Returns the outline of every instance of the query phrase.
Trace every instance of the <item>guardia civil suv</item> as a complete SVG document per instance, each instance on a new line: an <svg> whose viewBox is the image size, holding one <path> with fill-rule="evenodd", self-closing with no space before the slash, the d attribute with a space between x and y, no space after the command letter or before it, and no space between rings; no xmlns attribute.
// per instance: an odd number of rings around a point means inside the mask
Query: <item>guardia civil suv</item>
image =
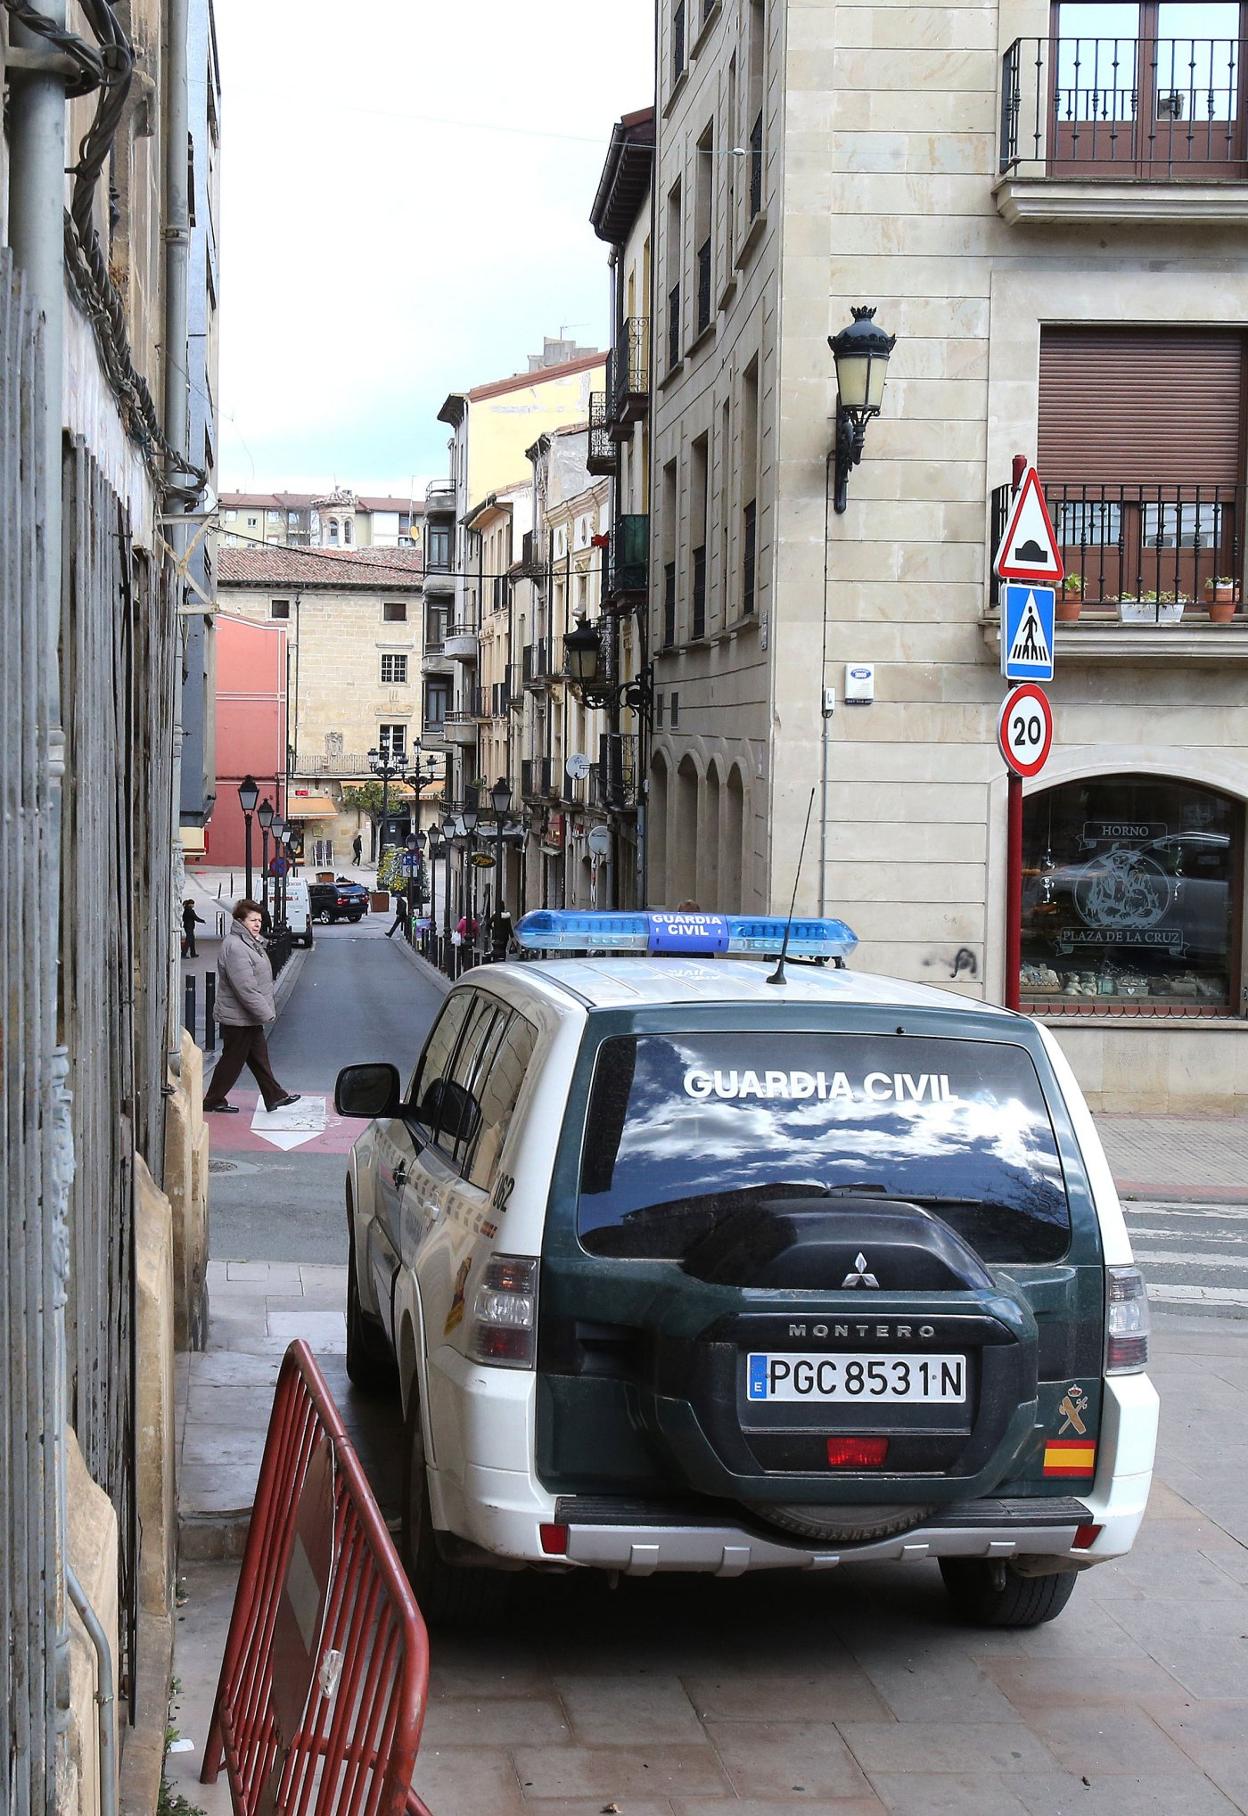
<svg viewBox="0 0 1248 1816"><path fill-rule="evenodd" d="M964 997L847 969L855 938L840 921L794 921L782 964L783 921L737 917L541 912L516 927L526 961L475 969L452 990L407 1080L389 1065L349 1067L337 1080L338 1112L369 1118L348 1165L348 1370L361 1386L398 1380L405 1421L405 1548L429 1614L468 1613L523 1566L612 1572L826 1570L848 1560L936 1560L962 1614L993 1625L1032 1626L1061 1610L1081 1569L1127 1552L1145 1513L1159 1406L1147 1375L1148 1309L1101 1144L1068 1063L1044 1026Z"/></svg>

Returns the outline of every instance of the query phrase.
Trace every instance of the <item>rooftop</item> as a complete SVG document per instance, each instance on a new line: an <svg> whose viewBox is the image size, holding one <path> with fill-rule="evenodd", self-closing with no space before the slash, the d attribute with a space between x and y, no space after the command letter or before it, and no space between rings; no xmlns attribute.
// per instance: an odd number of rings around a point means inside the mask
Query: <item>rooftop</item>
<svg viewBox="0 0 1248 1816"><path fill-rule="evenodd" d="M514 969L582 999L594 1008L633 1008L645 1006L737 1004L771 1008L813 1005L825 1007L853 1006L938 1010L1016 1021L1008 1012L957 993L850 969L821 968L789 960L784 989L767 984L776 961L733 958L707 960L682 956L662 957L605 956L601 957L529 960Z"/></svg>
<svg viewBox="0 0 1248 1816"><path fill-rule="evenodd" d="M420 550L364 547L342 550L306 550L277 546L240 548L223 547L218 554L217 576L219 585L241 587L284 587L385 590L417 590L422 586L424 558Z"/></svg>
<svg viewBox="0 0 1248 1816"><path fill-rule="evenodd" d="M438 419L455 426L462 420L466 405L486 400L515 390L532 388L591 370L605 363L606 351L592 351L569 360L535 369L483 384L467 391L449 394L438 414Z"/></svg>
<svg viewBox="0 0 1248 1816"><path fill-rule="evenodd" d="M311 509L314 504L329 502L326 493L263 492L221 492L217 498L221 509L260 509L274 511L301 511ZM423 493L419 498L353 495L355 507L366 512L390 512L423 514Z"/></svg>

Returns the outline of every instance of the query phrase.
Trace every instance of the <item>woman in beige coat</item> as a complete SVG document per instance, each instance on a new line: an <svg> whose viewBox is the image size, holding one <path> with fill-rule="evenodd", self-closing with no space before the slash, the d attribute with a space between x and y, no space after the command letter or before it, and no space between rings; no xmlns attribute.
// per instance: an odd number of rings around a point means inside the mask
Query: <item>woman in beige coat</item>
<svg viewBox="0 0 1248 1816"><path fill-rule="evenodd" d="M287 1092L276 1079L270 1066L264 1027L275 1019L274 982L267 950L261 940L262 908L252 900L244 899L237 904L218 957L216 1015L221 1028L222 1051L205 1092L203 1107L208 1112L238 1113L238 1108L225 1099L246 1064L258 1081L266 1111L298 1101L300 1094Z"/></svg>

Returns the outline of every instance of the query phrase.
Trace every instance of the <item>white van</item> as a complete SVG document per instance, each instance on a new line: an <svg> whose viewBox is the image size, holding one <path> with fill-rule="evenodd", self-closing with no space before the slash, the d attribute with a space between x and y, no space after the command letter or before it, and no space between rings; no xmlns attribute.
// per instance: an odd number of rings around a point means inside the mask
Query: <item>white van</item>
<svg viewBox="0 0 1248 1816"><path fill-rule="evenodd" d="M312 919L307 881L300 877L289 877L286 882L286 921L292 935L294 943L310 949L313 944Z"/></svg>

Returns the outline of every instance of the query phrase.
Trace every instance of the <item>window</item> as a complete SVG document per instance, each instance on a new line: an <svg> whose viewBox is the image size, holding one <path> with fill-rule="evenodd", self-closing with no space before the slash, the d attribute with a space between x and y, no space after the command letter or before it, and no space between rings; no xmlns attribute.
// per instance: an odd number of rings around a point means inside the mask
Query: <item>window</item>
<svg viewBox="0 0 1248 1816"><path fill-rule="evenodd" d="M1048 1013L1130 1012L1161 1016L1226 1014L1239 996L1234 937L1242 862L1242 808L1228 798L1188 782L1119 774L1068 783L1025 798L1021 992L1026 1007Z"/></svg>
<svg viewBox="0 0 1248 1816"><path fill-rule="evenodd" d="M435 1023L408 1087L407 1102L430 1133L436 1132L440 1094L437 1088L449 1074L456 1045L466 1019L471 997L469 992L463 990L448 997Z"/></svg>
<svg viewBox="0 0 1248 1816"><path fill-rule="evenodd" d="M697 146L695 169L696 176L694 233L697 250L697 286L696 331L699 335L708 328L712 318L712 211L715 175L714 140L714 122L708 124Z"/></svg>
<svg viewBox="0 0 1248 1816"><path fill-rule="evenodd" d="M296 528L300 527L301 523L301 513L297 511L288 511L286 515L286 519L288 526Z"/></svg>
<svg viewBox="0 0 1248 1816"><path fill-rule="evenodd" d="M672 83L674 87L684 73L686 66L686 0L676 0L672 15Z"/></svg>
<svg viewBox="0 0 1248 1816"><path fill-rule="evenodd" d="M439 1094L439 1120L435 1138L438 1147L453 1166L461 1168L480 1130L481 1118L477 1089L482 1060L488 1052L495 1023L506 1019L506 1015L493 998L479 992L472 992L469 1012L456 1051L449 1077L443 1081Z"/></svg>
<svg viewBox="0 0 1248 1816"><path fill-rule="evenodd" d="M342 527L344 545L350 546L353 541L353 524L351 519L344 519Z"/></svg>
<svg viewBox="0 0 1248 1816"><path fill-rule="evenodd" d="M272 599L270 603L270 614L272 619L288 620L290 616L290 601L286 599Z"/></svg>
<svg viewBox="0 0 1248 1816"><path fill-rule="evenodd" d="M381 657L381 680L384 685L406 684L408 677L407 667L408 659L406 654L383 653Z"/></svg>
<svg viewBox="0 0 1248 1816"><path fill-rule="evenodd" d="M765 0L749 0L749 32L746 117L750 124L749 150L750 154L749 213L751 220L761 212L763 203L764 152L763 137L763 108L765 61Z"/></svg>
<svg viewBox="0 0 1248 1816"><path fill-rule="evenodd" d="M468 1176L472 1184L488 1191L504 1147L521 1089L537 1044L537 1030L521 1015L514 1013L509 1016L500 1013L492 1047L481 1068L481 1082L478 1089L481 1125L469 1163Z"/></svg>
<svg viewBox="0 0 1248 1816"><path fill-rule="evenodd" d="M681 309L682 227L682 208L681 185L676 183L668 196L666 259L668 279L668 368L672 369L679 364L681 357L682 329Z"/></svg>
<svg viewBox="0 0 1248 1816"><path fill-rule="evenodd" d="M392 623L407 623L407 602L383 602L383 622Z"/></svg>
<svg viewBox="0 0 1248 1816"><path fill-rule="evenodd" d="M452 531L449 525L431 525L427 531L426 554L426 565L429 570L438 571L449 571L451 566Z"/></svg>
<svg viewBox="0 0 1248 1816"><path fill-rule="evenodd" d="M329 546L337 546L339 542L339 523L335 518L328 521L327 530L327 535Z"/></svg>
<svg viewBox="0 0 1248 1816"><path fill-rule="evenodd" d="M258 519L254 516L248 516L246 520L247 527L253 529L257 527Z"/></svg>
<svg viewBox="0 0 1248 1816"><path fill-rule="evenodd" d="M389 752L392 756L406 753L407 726L402 723L383 724L379 727L379 747L383 755Z"/></svg>
<svg viewBox="0 0 1248 1816"><path fill-rule="evenodd" d="M444 724L447 712L452 708L452 683L450 677L432 677L427 680L425 688L423 714L425 725L432 728L439 728Z"/></svg>
<svg viewBox="0 0 1248 1816"><path fill-rule="evenodd" d="M664 721L664 705L665 703L663 694L657 694L655 702L655 719L656 727L661 729Z"/></svg>
<svg viewBox="0 0 1248 1816"><path fill-rule="evenodd" d="M446 636L448 618L447 607L430 603L425 606L424 647L426 652L433 653L441 650Z"/></svg>
<svg viewBox="0 0 1248 1816"><path fill-rule="evenodd" d="M740 1220L744 1245L751 1210L787 1197L808 1198L836 1188L929 1206L988 1262L1056 1261L1066 1252L1071 1226L1063 1170L1039 1077L1029 1052L1008 1043L913 1036L751 1030L607 1038L598 1051L585 1125L578 1207L579 1241L593 1255L679 1260L727 1218Z"/></svg>
<svg viewBox="0 0 1248 1816"><path fill-rule="evenodd" d="M691 616L687 634L695 641L706 635L706 593L709 437L704 434L693 441L691 453L690 533L694 540L692 551L692 591Z"/></svg>
<svg viewBox="0 0 1248 1816"><path fill-rule="evenodd" d="M1038 461L1069 573L1082 579L1082 608L1113 611L1121 599L1202 609L1209 601L1209 581L1228 576L1239 579L1242 567L1245 358L1243 336L1232 330L1184 326L1128 327L1093 324L1041 330L1038 411Z"/></svg>
<svg viewBox="0 0 1248 1816"><path fill-rule="evenodd" d="M673 690L670 696L670 706L669 721L671 729L677 728L679 720L679 694Z"/></svg>

